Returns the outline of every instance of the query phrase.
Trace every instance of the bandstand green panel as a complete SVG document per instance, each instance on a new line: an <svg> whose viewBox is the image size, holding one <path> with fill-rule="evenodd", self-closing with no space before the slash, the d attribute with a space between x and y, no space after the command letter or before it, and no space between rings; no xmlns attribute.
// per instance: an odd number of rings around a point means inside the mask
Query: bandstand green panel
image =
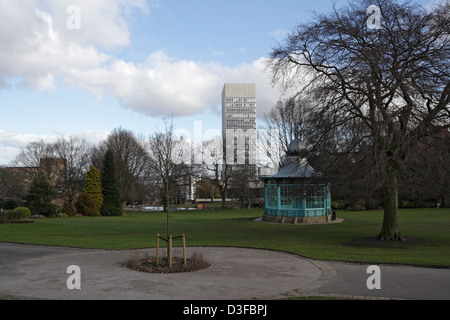
<svg viewBox="0 0 450 320"><path fill-rule="evenodd" d="M286 163L284 167L274 175L261 177L265 184L265 205L264 220L271 221L302 223L326 221L330 220L332 211L331 206L330 186L325 177L320 173L316 171L307 163L305 155L305 146L298 140L293 140L289 146Z"/></svg>
<svg viewBox="0 0 450 320"><path fill-rule="evenodd" d="M309 217L326 216L331 213L331 199L329 189L329 185L325 184L317 184L313 186L305 186L301 184L273 184L265 184L265 214L272 216L301 217Z"/></svg>

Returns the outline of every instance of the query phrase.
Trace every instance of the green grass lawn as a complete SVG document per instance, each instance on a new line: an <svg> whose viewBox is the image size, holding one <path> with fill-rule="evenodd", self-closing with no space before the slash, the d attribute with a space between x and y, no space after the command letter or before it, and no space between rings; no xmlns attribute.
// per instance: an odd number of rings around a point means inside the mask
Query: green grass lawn
<svg viewBox="0 0 450 320"><path fill-rule="evenodd" d="M263 210L215 210L176 212L171 215L171 229L173 237L186 233L187 246L235 246L279 250L317 259L347 261L370 263L394 263L418 265L450 266L450 209L400 209L400 232L409 240L401 243L379 241L375 239L381 227L383 211L338 212L337 216L344 219L343 223L318 225L286 225L257 222L253 220L262 215ZM166 227L166 213L149 213L138 212L119 217L83 217L36 219L32 224L0 224L0 241L91 248L116 249L147 248L156 246L156 236L158 232L165 237ZM181 246L181 241L173 244Z"/></svg>

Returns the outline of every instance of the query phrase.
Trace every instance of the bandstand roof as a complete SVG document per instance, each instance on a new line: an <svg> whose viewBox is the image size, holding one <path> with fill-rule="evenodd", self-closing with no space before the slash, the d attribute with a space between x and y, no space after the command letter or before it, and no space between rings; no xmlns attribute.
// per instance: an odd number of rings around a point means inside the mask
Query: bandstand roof
<svg viewBox="0 0 450 320"><path fill-rule="evenodd" d="M310 166L306 158L306 149L303 143L300 140L296 139L290 143L286 154L287 156L286 163L276 174L269 176L261 177L265 180L272 179L286 179L307 178L311 178L315 177L318 178L323 177L323 175Z"/></svg>
<svg viewBox="0 0 450 320"><path fill-rule="evenodd" d="M289 159L292 157L289 157L285 165L275 174L271 176L265 178L277 179L296 178L300 178L321 177L322 174L313 169L307 162L305 159L299 158Z"/></svg>

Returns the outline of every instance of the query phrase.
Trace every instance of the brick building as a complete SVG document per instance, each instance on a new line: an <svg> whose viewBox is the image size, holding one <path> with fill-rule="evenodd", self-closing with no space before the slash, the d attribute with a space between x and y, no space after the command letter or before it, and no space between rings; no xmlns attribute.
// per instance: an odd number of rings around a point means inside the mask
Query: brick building
<svg viewBox="0 0 450 320"><path fill-rule="evenodd" d="M39 167L4 167L0 168L0 199L11 199L17 201L22 201L32 180L37 174L41 170L46 173L49 180L55 188L60 189L64 183L66 166L66 159L56 158L41 158ZM61 199L54 201L59 204L63 201L63 200Z"/></svg>

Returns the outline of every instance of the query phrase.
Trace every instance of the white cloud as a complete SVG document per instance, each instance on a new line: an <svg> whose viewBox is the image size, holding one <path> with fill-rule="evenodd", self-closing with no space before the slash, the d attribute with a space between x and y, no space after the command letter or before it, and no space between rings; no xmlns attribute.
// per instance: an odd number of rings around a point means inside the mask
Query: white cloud
<svg viewBox="0 0 450 320"><path fill-rule="evenodd" d="M149 13L146 0L79 0L75 1L71 0L46 0L44 1L52 15L55 27L58 31L59 35L67 42L71 42L83 46L96 46L106 49L108 49L130 45L130 31L127 21L134 9ZM79 8L79 14L80 28L74 29L67 28L67 21L76 13L67 10L69 6L74 6Z"/></svg>
<svg viewBox="0 0 450 320"><path fill-rule="evenodd" d="M0 80L6 83L8 78L18 78L22 80L21 85L40 90L57 90L59 84L84 88L97 97L110 96L116 97L123 107L153 116L179 116L199 113L208 108L216 108L220 101L222 87L225 82L253 82L257 84L258 106L259 117L274 105L280 93L271 87L268 75L264 71L265 67L264 59L231 67L213 62L199 62L172 58L160 50L150 54L147 60L141 63L120 60L105 49L130 45L130 34L127 18L133 10L149 11L145 0L126 1L122 0L81 0L76 2L81 14L81 30L72 30L67 27L67 8L74 1L62 0L18 0L14 1L0 0L0 40L2 47L0 54Z"/></svg>
<svg viewBox="0 0 450 320"><path fill-rule="evenodd" d="M273 106L279 97L279 92L271 86L270 80L265 70L265 58L260 59L248 64L242 64L235 67L229 67L213 62L206 63L174 59L159 51L151 55L146 62L138 65L133 63L118 60L108 66L94 69L74 71L67 80L73 85L81 86L98 96L110 95L116 97L124 107L153 116L165 116L173 114L175 116L190 115L202 112L208 108L214 108L220 103L223 84L227 82L244 82L257 83L258 116L261 116Z"/></svg>
<svg viewBox="0 0 450 320"><path fill-rule="evenodd" d="M268 36L277 42L281 42L285 40L290 33L290 31L286 29L276 29L268 34Z"/></svg>
<svg viewBox="0 0 450 320"><path fill-rule="evenodd" d="M31 142L36 141L43 140L48 142L52 142L57 139L54 137L43 135L18 134L4 130L0 130L0 165L5 165L9 163L14 160L20 149L24 147Z"/></svg>
<svg viewBox="0 0 450 320"><path fill-rule="evenodd" d="M52 135L17 134L17 133L4 130L0 130L0 165L8 165L13 161L22 148L26 147L29 143L42 140L47 143L51 143L55 142L62 137L67 137L71 135L63 132L56 132ZM109 131L82 130L75 135L93 144L97 144L105 140L110 133Z"/></svg>
<svg viewBox="0 0 450 320"><path fill-rule="evenodd" d="M107 138L110 133L110 131L101 131L87 130L83 130L77 135L81 138L84 139L89 142L96 145L107 139Z"/></svg>
<svg viewBox="0 0 450 320"><path fill-rule="evenodd" d="M257 84L258 116L261 116L274 105L279 96L279 92L271 87L268 75L265 71L265 58L231 67L215 62L206 62L176 59L161 51L152 52L145 61L139 62L125 61L114 56L112 49L130 46L130 27L127 22L135 9L148 13L147 0L77 0L0 0L0 42L2 46L0 53L0 86L7 86L13 78L15 84L36 90L56 91L60 85L83 88L98 97L109 96L116 97L123 107L155 117L191 115L199 113L209 108L215 111L220 102L223 84L227 82L251 82ZM55 141L61 135L42 135L20 134L0 129L0 164L6 164L13 160L20 149L33 141L42 140L49 142ZM67 29L67 6L75 4L80 7L81 19L80 30ZM95 144L107 137L109 132L83 131L78 134Z"/></svg>
<svg viewBox="0 0 450 320"><path fill-rule="evenodd" d="M71 69L80 69L93 68L107 61L109 56L98 51L94 45L100 45L93 43L89 45L79 39L74 39L67 36L68 28L59 26L54 22L55 16L45 10L44 5L40 2L33 0L20 0L14 1L0 0L0 40L2 47L0 54L0 79L5 83L8 78L18 77L22 79L22 85L41 90L55 90L55 78L65 78ZM120 36L110 33L109 38L118 39L116 45L121 44ZM56 1L44 1L50 8ZM105 18L105 22L99 21L100 25L109 20ZM64 19L68 16L64 12ZM110 41L110 45L115 44Z"/></svg>

